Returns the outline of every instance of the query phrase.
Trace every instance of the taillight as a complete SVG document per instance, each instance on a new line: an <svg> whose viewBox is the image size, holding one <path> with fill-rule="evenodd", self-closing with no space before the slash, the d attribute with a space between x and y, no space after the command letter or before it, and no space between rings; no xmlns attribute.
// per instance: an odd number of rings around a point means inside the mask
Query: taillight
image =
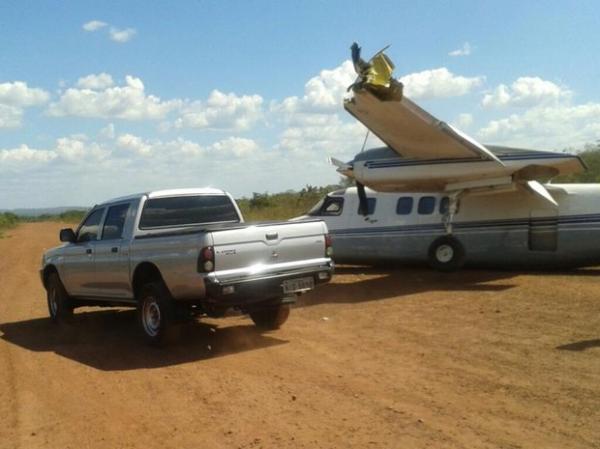
<svg viewBox="0 0 600 449"><path fill-rule="evenodd" d="M208 246L201 249L198 261L198 272L212 272L214 269L214 251L212 246Z"/></svg>
<svg viewBox="0 0 600 449"><path fill-rule="evenodd" d="M330 235L326 233L325 238L325 255L328 257L332 257L333 255L332 239Z"/></svg>

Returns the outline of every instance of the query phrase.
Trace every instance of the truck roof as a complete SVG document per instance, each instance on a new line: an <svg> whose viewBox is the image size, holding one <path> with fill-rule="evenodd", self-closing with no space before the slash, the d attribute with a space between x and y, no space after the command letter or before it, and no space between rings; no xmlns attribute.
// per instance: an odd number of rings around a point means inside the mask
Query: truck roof
<svg viewBox="0 0 600 449"><path fill-rule="evenodd" d="M159 190L139 193L115 198L99 203L99 205L107 204L122 201L137 199L147 196L149 198L155 198L176 196L195 195L223 195L228 193L220 189L205 187L207 188L189 188L173 189Z"/></svg>

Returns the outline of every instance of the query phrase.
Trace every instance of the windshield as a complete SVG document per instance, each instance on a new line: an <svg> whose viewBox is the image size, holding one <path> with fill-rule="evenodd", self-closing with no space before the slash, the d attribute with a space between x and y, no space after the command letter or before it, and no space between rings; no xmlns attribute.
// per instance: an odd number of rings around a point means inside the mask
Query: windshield
<svg viewBox="0 0 600 449"><path fill-rule="evenodd" d="M320 211L325 199L324 198L320 200L307 212L307 215L312 216L316 216L320 215Z"/></svg>

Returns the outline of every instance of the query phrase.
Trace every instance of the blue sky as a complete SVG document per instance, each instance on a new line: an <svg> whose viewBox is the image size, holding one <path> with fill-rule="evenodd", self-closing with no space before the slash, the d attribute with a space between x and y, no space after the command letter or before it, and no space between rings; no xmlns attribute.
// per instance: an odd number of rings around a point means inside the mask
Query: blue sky
<svg viewBox="0 0 600 449"><path fill-rule="evenodd" d="M577 148L600 139L599 40L600 15L596 2L351 2L103 2L4 2L0 6L0 208L87 205L114 196L150 189L209 185L224 188L239 196L258 191L279 191L304 185L333 183L339 178L326 161L327 156L350 159L360 149L365 130L342 110L342 96L353 75L348 63L350 43L359 41L366 57L386 45L409 96L443 120L451 122L484 143L498 143L548 149Z"/></svg>

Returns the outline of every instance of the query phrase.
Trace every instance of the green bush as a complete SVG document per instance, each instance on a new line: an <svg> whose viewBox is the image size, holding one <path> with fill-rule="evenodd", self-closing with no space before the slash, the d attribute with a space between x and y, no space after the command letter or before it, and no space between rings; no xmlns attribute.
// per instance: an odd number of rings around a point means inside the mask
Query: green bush
<svg viewBox="0 0 600 449"><path fill-rule="evenodd" d="M340 189L341 185L330 185L323 187L318 187L308 185L299 191L290 191L272 194L264 193L254 193L252 198L243 198L236 200L246 221L284 220L305 214L325 195L333 190Z"/></svg>
<svg viewBox="0 0 600 449"><path fill-rule="evenodd" d="M600 141L599 143L585 145L584 151L578 153L587 166L587 170L582 173L558 177L553 180L554 183L600 183Z"/></svg>

